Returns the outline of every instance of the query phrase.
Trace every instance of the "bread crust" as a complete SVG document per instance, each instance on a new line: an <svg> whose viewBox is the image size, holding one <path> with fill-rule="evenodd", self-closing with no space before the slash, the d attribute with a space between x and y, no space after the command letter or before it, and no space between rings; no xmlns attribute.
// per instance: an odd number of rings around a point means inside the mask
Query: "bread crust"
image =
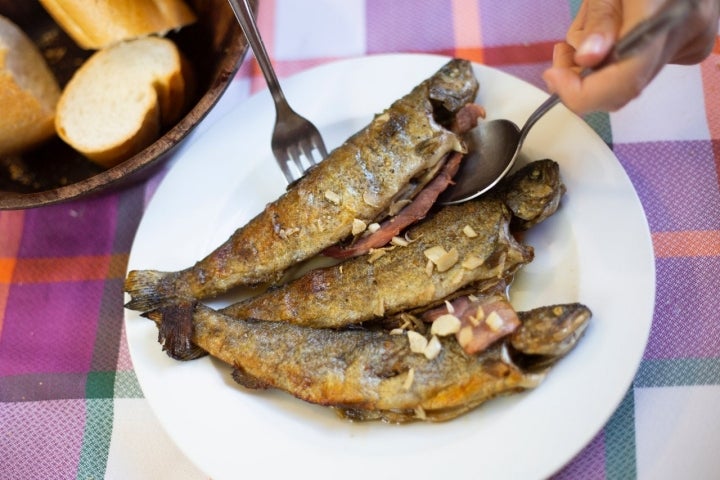
<svg viewBox="0 0 720 480"><path fill-rule="evenodd" d="M54 76L47 65L43 56L30 39L13 23L5 17L0 17L0 155L16 154L33 147L54 135L54 120L56 104L60 95L60 88Z"/></svg>
<svg viewBox="0 0 720 480"><path fill-rule="evenodd" d="M182 0L39 0L46 10L71 38L82 48L90 50L101 49L119 42L154 34L163 36L166 32L191 24L196 21L197 17L187 4Z"/></svg>

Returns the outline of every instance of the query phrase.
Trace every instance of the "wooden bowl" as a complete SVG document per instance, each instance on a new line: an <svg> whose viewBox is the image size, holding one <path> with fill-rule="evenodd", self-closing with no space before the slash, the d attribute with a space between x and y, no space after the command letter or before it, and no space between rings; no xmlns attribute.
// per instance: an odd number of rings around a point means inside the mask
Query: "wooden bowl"
<svg viewBox="0 0 720 480"><path fill-rule="evenodd" d="M57 203L107 189L126 185L148 177L167 159L186 136L206 115L229 85L248 50L247 43L226 0L187 0L199 19L195 24L169 34L189 60L197 78L196 94L186 114L173 126L165 131L159 139L142 151L109 169L104 169L80 155L56 136L36 149L20 155L0 157L0 209L22 209ZM21 27L39 47L62 87L67 83L76 69L93 52L80 49L58 26L37 1L0 0L0 13Z"/></svg>

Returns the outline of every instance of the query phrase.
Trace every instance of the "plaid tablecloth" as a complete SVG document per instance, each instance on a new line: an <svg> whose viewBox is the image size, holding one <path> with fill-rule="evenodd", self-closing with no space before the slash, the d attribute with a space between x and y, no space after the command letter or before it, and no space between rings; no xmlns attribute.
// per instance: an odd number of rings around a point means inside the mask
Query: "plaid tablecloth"
<svg viewBox="0 0 720 480"><path fill-rule="evenodd" d="M162 172L145 182L119 191L39 209L0 212L0 479L90 478L189 479L205 478L166 436L150 408L135 377L124 334L122 284L135 230ZM634 183L652 230L657 272L656 306L650 339L634 383L614 415L585 449L559 472L556 478L720 478L720 465L720 233L720 45L701 66L666 68L640 98L616 114L593 114L586 119L610 146ZM281 78L332 60L386 52L426 52L460 56L496 67L543 88L540 73L549 65L553 44L563 38L580 0L261 0L259 24ZM222 100L189 141L193 141L223 113L265 85L253 60L245 63Z"/></svg>

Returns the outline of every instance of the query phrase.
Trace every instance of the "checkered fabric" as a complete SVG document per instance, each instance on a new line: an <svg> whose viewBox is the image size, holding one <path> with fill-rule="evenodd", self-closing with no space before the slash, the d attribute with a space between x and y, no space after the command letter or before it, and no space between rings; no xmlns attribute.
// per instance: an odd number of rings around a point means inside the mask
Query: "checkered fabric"
<svg viewBox="0 0 720 480"><path fill-rule="evenodd" d="M68 203L29 210L0 212L0 479L110 478L187 479L204 478L165 434L150 409L135 376L124 333L122 284L135 230L154 189L162 177L162 171L145 183ZM555 476L559 479L662 478L719 478L720 463L720 325L720 42L711 56L699 66L665 68L642 96L616 114L592 114L585 119L612 148L637 190L649 222L655 253L657 280L655 313L649 342L634 383L614 415L584 450ZM575 0L260 0L258 21L280 78L338 59L388 52L425 52L464 57L506 71L544 89L540 74L549 66L554 42L561 40L580 3ZM226 94L190 142L222 115L265 85L258 67L251 57L242 67Z"/></svg>

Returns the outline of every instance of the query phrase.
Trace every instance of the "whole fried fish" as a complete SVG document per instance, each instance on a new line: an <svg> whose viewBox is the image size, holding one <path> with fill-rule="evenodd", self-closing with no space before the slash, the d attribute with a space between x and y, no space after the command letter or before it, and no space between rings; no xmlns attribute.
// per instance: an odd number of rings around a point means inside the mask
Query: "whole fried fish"
<svg viewBox="0 0 720 480"><path fill-rule="evenodd" d="M176 272L161 272L153 270L138 270L129 272L124 289L132 296L127 308L148 311L172 297L197 298L212 297L239 285L252 285L275 281L291 266L314 255L351 234L354 220L373 222L399 197L406 197L431 179L430 172L436 172L447 154L454 151L466 152L461 137L451 131L454 115L476 98L478 85L469 62L456 59L447 63L435 74L373 119L371 123L336 149L321 163L247 224L239 229L223 244L192 267Z"/></svg>
<svg viewBox="0 0 720 480"><path fill-rule="evenodd" d="M558 164L551 160L540 160L523 167L507 180L497 194L462 204L444 207L434 215L409 230L404 238L410 239L406 246L398 246L369 255L354 258L335 266L313 270L294 281L257 296L224 308L222 312L233 317L273 320L315 327L339 327L422 307L432 306L468 286L482 283L488 288L507 279L520 267L533 259L533 248L518 242L509 231L510 221L516 216L506 206L508 197L512 207L524 215L523 226L539 222L555 211L565 190L560 178ZM442 271L435 264L429 269L427 252L438 247L457 254L455 262Z"/></svg>
<svg viewBox="0 0 720 480"><path fill-rule="evenodd" d="M356 420L383 420L391 422L406 422L419 419L433 421L448 420L468 411L492 397L517 392L537 386L544 377L544 371L575 345L586 326L591 314L584 305L574 304L546 307L518 314L522 324L514 333L477 355L467 355L452 336L441 338L439 353L432 359L412 351L408 335L361 329L317 329L280 322L233 319L197 302L186 301L175 305L167 304L145 315L159 325L161 343L171 356L181 359L193 358L195 345L235 368L234 379L247 388L278 388L308 402L336 408L341 415ZM534 365L538 340L542 343L541 368ZM174 319L193 318L189 324L179 325ZM174 315L176 309L184 310L187 315ZM513 342L516 336L523 340Z"/></svg>
<svg viewBox="0 0 720 480"><path fill-rule="evenodd" d="M251 318L281 321L317 327L338 327L436 303L464 286L484 280L501 281L533 258L533 248L519 244L508 231L511 213L500 200L492 199L446 207L426 221L409 230L407 234L408 244L380 251L377 258L371 255L357 257L335 266L313 270L298 279L259 296L226 307L222 312L236 318ZM453 263L439 269L425 253L432 249L443 250ZM473 230L472 236L466 235L467 227Z"/></svg>

